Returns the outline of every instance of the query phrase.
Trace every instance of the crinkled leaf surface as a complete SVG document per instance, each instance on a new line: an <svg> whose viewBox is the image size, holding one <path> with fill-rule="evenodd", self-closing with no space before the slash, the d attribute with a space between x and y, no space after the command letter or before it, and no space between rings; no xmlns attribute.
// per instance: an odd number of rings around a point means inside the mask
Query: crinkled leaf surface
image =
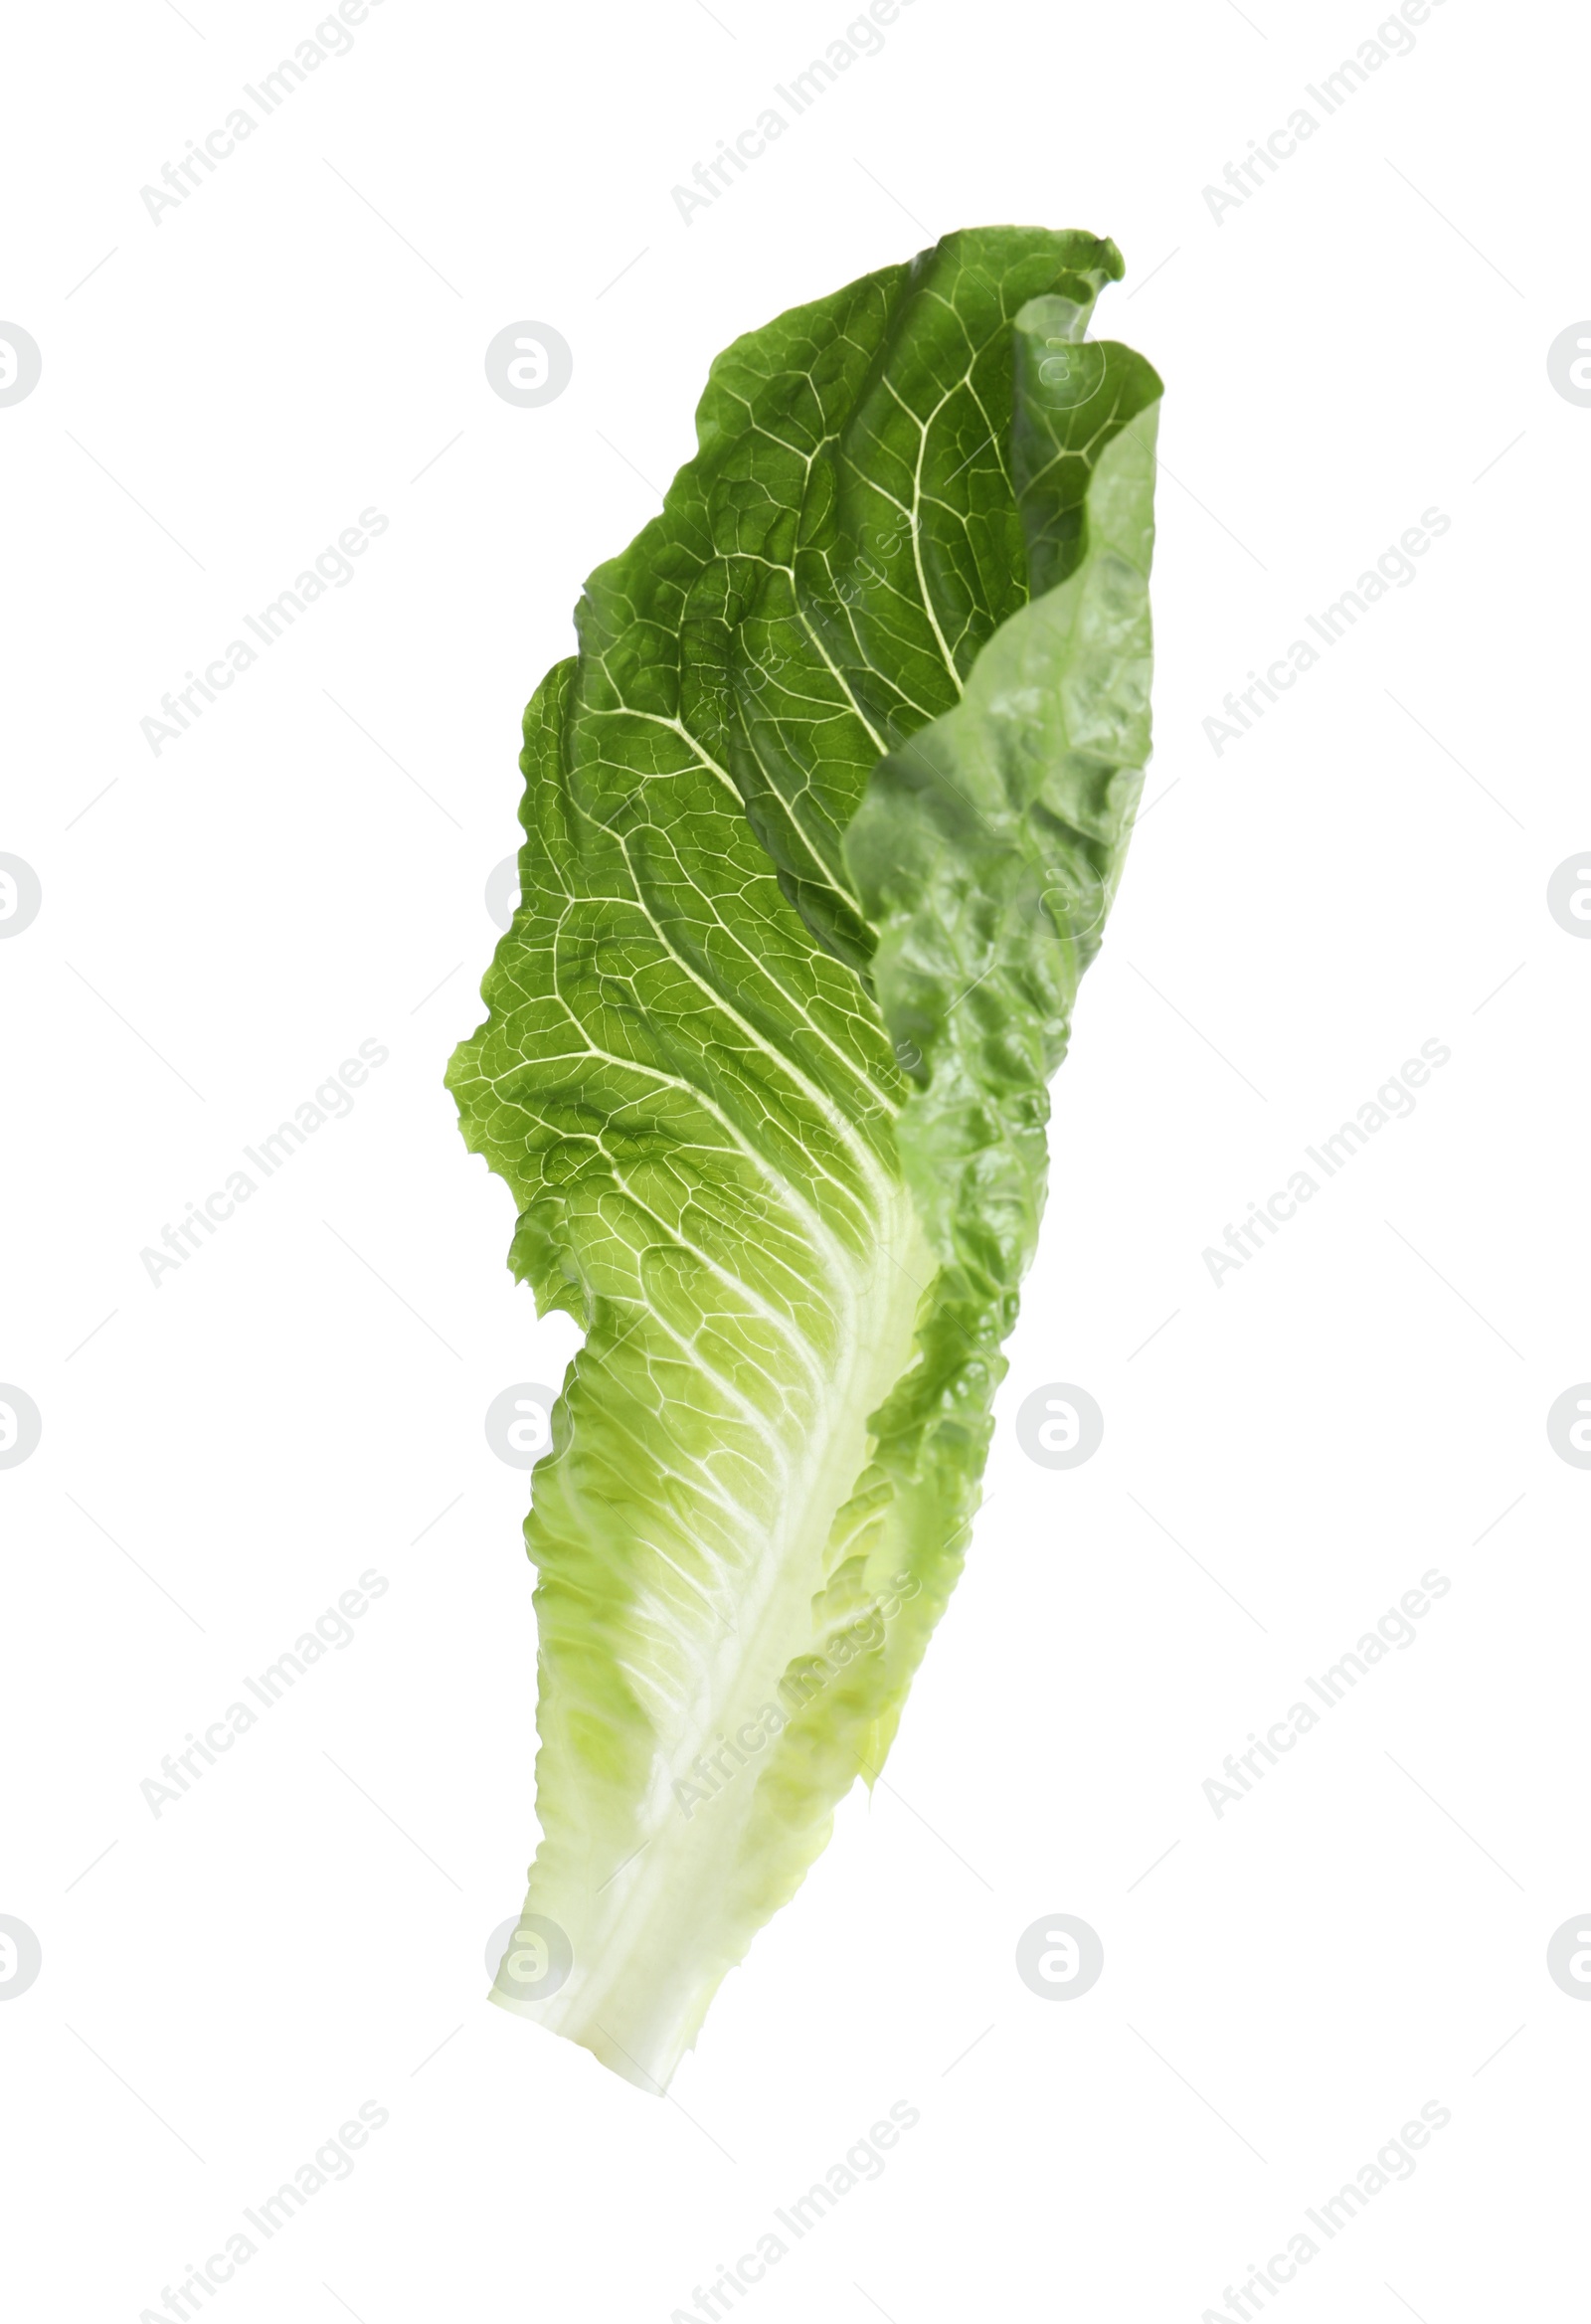
<svg viewBox="0 0 1591 2324"><path fill-rule="evenodd" d="M511 1267L587 1333L560 1396L526 1526L539 1628L538 1847L521 1931L492 1997L577 2040L641 2087L664 2087L721 1980L825 1845L836 1801L882 1765L914 1671L964 1560L1008 1335L1043 1204L1048 1079L1064 1053L1078 978L1099 944L1147 759L1155 374L1130 350L1083 336L1096 294L1123 270L1114 245L1079 233L975 229L750 333L715 362L697 420L699 449L632 547L591 576L577 615L579 653L551 670L526 712L520 906L482 984L489 1016L448 1068L466 1140L511 1186L518 1212ZM567 1934L573 1965L555 1991L535 1988L547 1920Z"/></svg>

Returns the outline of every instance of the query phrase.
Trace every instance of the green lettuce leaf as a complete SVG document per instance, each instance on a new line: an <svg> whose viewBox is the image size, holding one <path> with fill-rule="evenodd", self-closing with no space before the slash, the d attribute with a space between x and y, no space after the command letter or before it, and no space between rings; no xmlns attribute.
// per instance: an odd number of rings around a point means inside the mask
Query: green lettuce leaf
<svg viewBox="0 0 1591 2324"><path fill-rule="evenodd" d="M1080 233L974 229L749 333L715 361L697 419L698 450L633 545L591 577L577 615L579 653L551 670L526 712L520 905L481 986L489 1015L448 1067L466 1143L509 1182L518 1211L510 1267L584 1328L536 1474L525 1539L538 1576L538 1847L522 1922L491 1998L572 2038L642 2088L664 2088L721 1980L825 1845L837 1800L883 1764L915 1670L964 1561L1017 1298L1044 1204L1047 1082L1065 1051L1074 994L1113 896L1147 760L1155 373L1129 349L1084 337L1096 294L1123 271L1115 245Z"/></svg>

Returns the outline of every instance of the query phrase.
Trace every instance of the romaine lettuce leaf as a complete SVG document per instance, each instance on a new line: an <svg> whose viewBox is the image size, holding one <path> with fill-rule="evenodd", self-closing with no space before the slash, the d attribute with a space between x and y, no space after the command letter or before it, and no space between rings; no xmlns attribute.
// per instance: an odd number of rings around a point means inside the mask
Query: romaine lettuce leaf
<svg viewBox="0 0 1591 2324"><path fill-rule="evenodd" d="M520 905L481 986L489 1015L448 1067L466 1143L509 1182L518 1211L511 1269L587 1333L559 1399L526 1525L539 1629L538 1847L521 1928L532 1957L543 1920L566 1932L574 1964L544 1995L506 1966L491 1997L575 2039L642 2088L664 2088L720 1982L825 1845L836 1801L883 1765L913 1673L963 1564L1018 1292L1043 1209L1048 1080L1065 1051L1073 998L1115 889L1147 759L1155 373L1129 349L1084 338L1095 296L1123 271L1115 245L1080 233L975 229L748 334L715 361L697 419L698 450L633 545L591 577L576 617L580 652L551 670L526 712Z"/></svg>

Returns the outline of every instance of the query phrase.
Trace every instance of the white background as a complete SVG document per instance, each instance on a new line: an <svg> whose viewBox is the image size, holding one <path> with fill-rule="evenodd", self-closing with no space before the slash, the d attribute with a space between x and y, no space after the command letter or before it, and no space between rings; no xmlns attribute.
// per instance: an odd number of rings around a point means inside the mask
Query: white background
<svg viewBox="0 0 1591 2324"><path fill-rule="evenodd" d="M1 1369L43 1412L40 1449L0 1476L5 1911L38 1932L43 1973L0 2008L6 2312L134 2322L368 2099L391 2120L209 2304L226 2319L668 2318L900 2098L922 2122L745 2301L756 2318L1200 2317L1433 2098L1452 2123L1272 2302L1293 2318L1478 2320L1580 2300L1590 2014L1547 1978L1548 1936L1591 1903L1584 1760L1590 1476L1553 1456L1546 1407L1588 1373L1584 1053L1590 955L1545 910L1552 867L1585 847L1586 411L1552 391L1545 350L1591 308L1584 245L1585 27L1564 10L1451 0L1329 120L1303 92L1376 29L1363 5L1170 0L1112 10L924 1L689 226L669 192L845 27L844 5L633 0L596 12L394 0L157 226L138 194L314 27L312 7L125 0L13 20L0 167L7 227L0 312L41 344L42 384L0 415L3 848L37 869L44 908L0 953L7 1129ZM533 1580L517 1539L527 1481L487 1450L481 1414L506 1383L557 1378L575 1340L506 1275L510 1198L462 1149L441 1077L494 941L482 884L515 844L517 720L590 567L631 538L680 459L710 356L739 332L962 225L1011 220L1112 233L1130 266L1097 325L1144 348L1165 377L1150 803L1056 1093L1053 1183L968 1575L930 1653L877 1798L853 1797L815 1874L725 1987L666 2104L483 2001L487 1936L518 1907L532 1843ZM369 1567L391 1585L340 1650L157 1820L138 1788ZM368 1037L391 1050L358 1099L157 1290L138 1256ZM369 506L391 519L355 571L157 760L138 725ZM1429 1038L1452 1062L1257 1258L1215 1286L1200 1255ZM1451 530L1254 732L1216 757L1200 724L1433 505ZM1219 1820L1200 1788L1433 1566L1452 1590L1339 1708ZM1107 1414L1102 1451L1062 1475L1032 1466L1010 1427L1022 1396L1054 1379L1087 1384ZM489 392L485 343L518 318L553 323L575 349L568 393L528 412ZM1017 1936L1057 1910L1099 1929L1106 1973L1064 2006L1017 1981ZM1219 224L1201 190L1305 102L1320 131Z"/></svg>

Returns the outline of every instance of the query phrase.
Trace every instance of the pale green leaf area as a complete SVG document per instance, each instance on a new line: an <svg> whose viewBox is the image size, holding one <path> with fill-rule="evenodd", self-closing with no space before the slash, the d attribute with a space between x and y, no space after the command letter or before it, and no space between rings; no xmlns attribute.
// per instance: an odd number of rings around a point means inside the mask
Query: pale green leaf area
<svg viewBox="0 0 1591 2324"><path fill-rule="evenodd" d="M965 1559L1009 1333L1044 1202L1048 1080L1064 1055L1074 995L1114 895L1149 748L1149 578L1157 377L1132 350L1084 338L1096 294L1123 271L1114 245L1080 233L974 229L749 333L715 361L697 418L698 449L631 548L592 575L577 614L579 652L550 671L524 716L521 903L481 987L489 1015L448 1068L465 1138L514 1192L513 1273L587 1334L566 1377L524 1530L538 1580L538 1847L525 1909L568 1933L574 1968L542 1999L505 1971L492 1998L574 2039L642 2088L665 2087L721 1981L824 1847L837 1801L883 1765L915 1670Z"/></svg>

